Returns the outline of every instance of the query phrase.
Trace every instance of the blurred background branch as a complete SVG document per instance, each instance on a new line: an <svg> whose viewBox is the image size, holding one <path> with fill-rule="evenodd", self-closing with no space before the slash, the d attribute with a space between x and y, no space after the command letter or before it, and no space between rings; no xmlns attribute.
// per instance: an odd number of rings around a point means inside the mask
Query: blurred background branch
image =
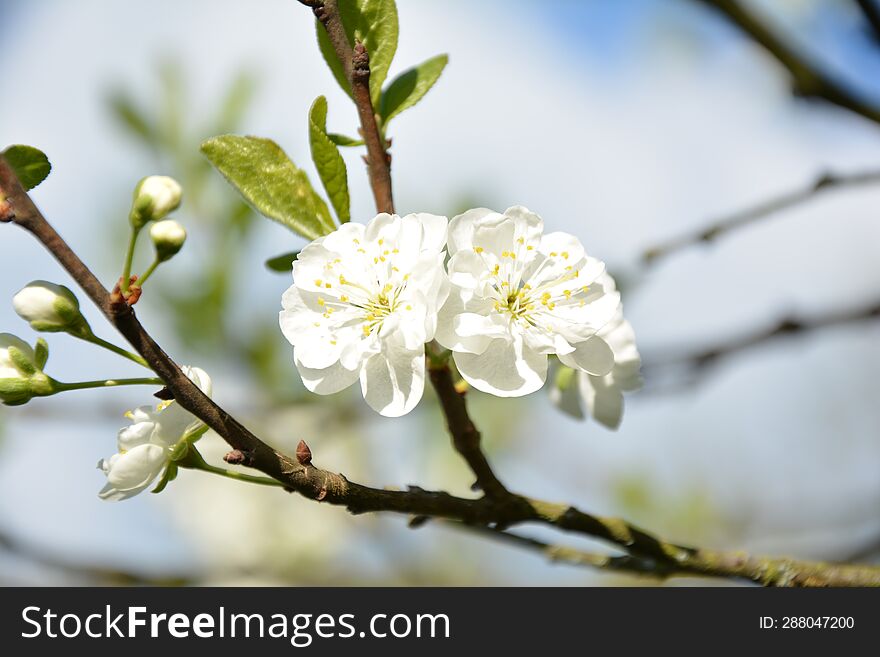
<svg viewBox="0 0 880 657"><path fill-rule="evenodd" d="M721 14L740 29L745 35L761 46L789 72L792 80L792 92L798 97L819 99L850 111L876 123L880 123L880 106L874 104L827 73L807 57L801 54L764 20L738 0L694 0L712 8Z"/></svg>
<svg viewBox="0 0 880 657"><path fill-rule="evenodd" d="M796 207L828 191L837 190L880 183L880 171L866 171L850 174L826 173L804 188L787 193L719 219L708 222L708 227L687 233L650 248L644 252L642 259L645 264L652 265L669 256L690 246L712 243L731 232L751 225L774 214Z"/></svg>
<svg viewBox="0 0 880 657"><path fill-rule="evenodd" d="M778 339L798 337L816 332L847 325L876 321L880 316L880 300L876 300L857 307L810 317L794 315L781 320L773 326L724 341L716 345L695 350L691 348L668 348L658 349L664 356L654 360L646 358L643 364L646 379L660 379L674 371L678 372L686 386L693 386L714 367L726 360L750 350L758 348Z"/></svg>
<svg viewBox="0 0 880 657"><path fill-rule="evenodd" d="M877 0L855 0L871 29L875 40L880 44L880 5L877 4Z"/></svg>

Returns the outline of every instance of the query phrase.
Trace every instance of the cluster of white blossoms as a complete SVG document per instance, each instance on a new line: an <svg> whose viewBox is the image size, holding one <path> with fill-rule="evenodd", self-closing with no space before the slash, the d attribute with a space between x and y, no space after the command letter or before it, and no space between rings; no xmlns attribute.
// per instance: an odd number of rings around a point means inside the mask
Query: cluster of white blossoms
<svg viewBox="0 0 880 657"><path fill-rule="evenodd" d="M307 246L293 264L293 285L283 294L280 328L294 347L295 362L307 389L323 395L338 392L359 380L367 403L384 416L400 416L412 410L422 396L425 374L425 344L434 340L450 351L459 374L475 389L505 397L523 396L541 388L547 377L549 355L579 373L585 400L593 415L606 425L616 426L607 403L621 405L611 393L638 387L639 360L629 325L622 318L620 296L603 263L587 255L578 239L562 231L545 234L542 218L523 207L511 207L502 214L486 209L473 209L452 219L426 214L397 215L379 214L365 226L350 222Z"/></svg>
<svg viewBox="0 0 880 657"><path fill-rule="evenodd" d="M127 499L145 490L168 466L174 454L175 447L183 440L192 436L204 426L200 421L174 401L161 401L157 406L143 406L125 414L132 423L118 431L118 453L109 458L100 460L97 467L107 475L107 483L98 496L105 500L114 501ZM201 368L184 366L181 371L207 395L211 396L212 384L210 377Z"/></svg>

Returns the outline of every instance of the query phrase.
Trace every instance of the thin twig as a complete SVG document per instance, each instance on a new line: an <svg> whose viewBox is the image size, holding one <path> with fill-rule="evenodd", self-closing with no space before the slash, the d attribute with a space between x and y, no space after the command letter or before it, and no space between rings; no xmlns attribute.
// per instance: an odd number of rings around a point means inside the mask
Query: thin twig
<svg viewBox="0 0 880 657"><path fill-rule="evenodd" d="M391 159L387 151L385 141L381 134L371 99L369 54L361 42L350 45L340 14L337 0L300 0L301 3L311 8L318 20L323 26L341 64L350 86L361 124L361 131L367 150L366 162L376 206L379 212L394 213L394 207L390 169Z"/></svg>
<svg viewBox="0 0 880 657"><path fill-rule="evenodd" d="M852 112L876 123L880 123L880 107L873 104L820 69L791 46L775 31L737 0L695 0L718 11L755 42L760 45L786 69L792 78L792 91L798 97L817 98Z"/></svg>
<svg viewBox="0 0 880 657"><path fill-rule="evenodd" d="M565 546L555 545L516 533L484 526L470 525L455 521L445 521L444 524L459 530L540 553L553 563L562 563L577 566L586 566L594 569L664 579L671 575L663 572L654 560L636 558L626 554L620 555L610 555L593 552L588 552Z"/></svg>
<svg viewBox="0 0 880 657"><path fill-rule="evenodd" d="M871 29L873 34L874 39L880 42L880 7L875 0L855 0Z"/></svg>
<svg viewBox="0 0 880 657"><path fill-rule="evenodd" d="M757 331L696 351L691 350L659 349L658 353L669 354L663 358L653 361L646 357L643 368L647 377L651 376L651 372L672 367L688 370L692 373L700 374L724 360L748 350L754 349L779 338L795 336L844 325L855 324L880 319L880 299L861 306L814 317L805 317L791 316L766 329Z"/></svg>
<svg viewBox="0 0 880 657"><path fill-rule="evenodd" d="M844 174L826 173L804 188L789 192L735 213L726 217L709 222L708 227L684 234L645 251L642 257L644 263L649 265L693 245L711 243L733 231L749 226L769 216L802 204L828 191L880 183L880 171L866 171L853 174Z"/></svg>

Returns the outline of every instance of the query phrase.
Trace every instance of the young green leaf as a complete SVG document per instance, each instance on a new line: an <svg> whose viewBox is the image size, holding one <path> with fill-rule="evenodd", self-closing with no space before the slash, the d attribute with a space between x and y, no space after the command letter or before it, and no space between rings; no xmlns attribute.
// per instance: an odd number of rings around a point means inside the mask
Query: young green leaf
<svg viewBox="0 0 880 657"><path fill-rule="evenodd" d="M41 151L33 147L25 145L12 145L3 151L2 155L14 171L23 188L27 191L39 185L49 174L51 170L51 165L46 155Z"/></svg>
<svg viewBox="0 0 880 657"><path fill-rule="evenodd" d="M265 261L265 265L270 271L289 274L292 269L292 264L299 254L299 251L293 251L276 256Z"/></svg>
<svg viewBox="0 0 880 657"><path fill-rule="evenodd" d="M341 223L346 223L350 218L350 199L347 178L347 171L345 163L337 147L328 136L326 132L327 102L325 96L319 96L312 105L309 112L309 132L311 155L320 177L323 185Z"/></svg>
<svg viewBox="0 0 880 657"><path fill-rule="evenodd" d="M276 143L268 139L248 136L222 135L205 141L201 146L202 153L258 212L286 226L307 239L312 240L333 231L335 226L326 204L314 190L305 172L299 169Z"/></svg>
<svg viewBox="0 0 880 657"><path fill-rule="evenodd" d="M397 8L394 0L339 0L338 5L341 19L350 43L353 47L355 40L362 42L369 54L370 66L370 89L374 108L378 107L382 86L386 78L397 47L399 31ZM316 20L316 26L320 50L337 81L345 92L351 96L351 89L341 64L323 26Z"/></svg>
<svg viewBox="0 0 880 657"><path fill-rule="evenodd" d="M131 97L121 90L113 93L108 100L110 109L117 121L133 135L137 137L145 144L151 147L156 147L157 130L148 117L137 106Z"/></svg>
<svg viewBox="0 0 880 657"><path fill-rule="evenodd" d="M338 133L327 133L328 138L335 144L338 146L347 147L362 146L365 142L361 139L357 139Z"/></svg>
<svg viewBox="0 0 880 657"><path fill-rule="evenodd" d="M385 126L394 117L419 102L438 80L448 62L448 56L444 54L434 57L406 71L394 79L382 94L379 113Z"/></svg>

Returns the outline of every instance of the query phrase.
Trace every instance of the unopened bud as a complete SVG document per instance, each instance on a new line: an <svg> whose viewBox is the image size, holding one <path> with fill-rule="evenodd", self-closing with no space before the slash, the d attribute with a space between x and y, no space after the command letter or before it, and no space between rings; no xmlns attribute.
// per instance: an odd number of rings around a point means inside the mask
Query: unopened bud
<svg viewBox="0 0 880 657"><path fill-rule="evenodd" d="M0 333L0 402L6 405L22 405L35 396L44 396L54 394L55 390L54 382L42 372L42 354L38 354L25 342L16 336L6 333ZM38 352L44 350L38 344Z"/></svg>
<svg viewBox="0 0 880 657"><path fill-rule="evenodd" d="M167 261L179 252L184 244L187 234L184 228L176 221L167 219L155 223L150 230L150 235L156 250L157 258L160 262Z"/></svg>
<svg viewBox="0 0 880 657"><path fill-rule="evenodd" d="M164 218L180 205L182 194L182 188L176 180L167 176L148 176L140 181L135 189L130 217L132 225L136 228L140 228L150 221L158 221Z"/></svg>
<svg viewBox="0 0 880 657"><path fill-rule="evenodd" d="M79 337L91 335L91 330L80 310L77 298L69 288L46 281L38 280L28 284L13 297L13 306L16 313L31 325L34 330L46 332L67 332Z"/></svg>

